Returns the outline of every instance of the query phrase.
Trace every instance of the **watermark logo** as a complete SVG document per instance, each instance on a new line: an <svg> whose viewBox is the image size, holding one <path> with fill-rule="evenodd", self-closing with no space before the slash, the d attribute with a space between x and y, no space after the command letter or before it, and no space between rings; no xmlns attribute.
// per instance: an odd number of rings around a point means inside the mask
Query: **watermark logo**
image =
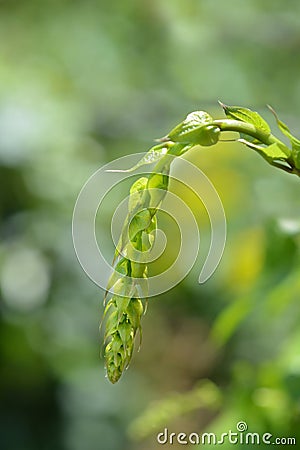
<svg viewBox="0 0 300 450"><path fill-rule="evenodd" d="M102 167L93 174L85 184L79 194L74 208L72 226L74 248L78 259L83 269L92 281L102 288L106 290L107 282L114 269L110 261L105 258L103 248L107 246L107 239L111 239L116 248L128 211L128 192L124 193L122 200L114 208L114 213L111 222L111 231L110 235L97 239L95 230L96 216L100 214L105 198L113 189L122 188L122 182L130 178L153 173L153 168L141 167L132 172L117 172L118 169L127 169L135 165L146 153L124 156L111 162ZM157 295L169 290L185 278L193 266L198 256L200 244L200 231L193 212L183 198L167 190L161 204L158 209L169 215L176 223L180 233L180 246L175 259L170 266L159 273L148 278L149 297ZM181 158L176 158L172 164L172 173L169 178L178 181L191 190L199 198L206 209L211 229L209 249L199 275L199 283L203 283L211 277L220 262L226 242L226 220L223 206L219 196L213 185L204 173L196 166L190 162ZM173 238L161 230L157 228L153 245L148 251L142 252L133 251L130 259L147 264L157 260L164 252L168 244Z"/></svg>
<svg viewBox="0 0 300 450"><path fill-rule="evenodd" d="M247 430L248 428L247 423L243 421L241 421L237 423L236 427L238 431L243 432Z"/></svg>
<svg viewBox="0 0 300 450"><path fill-rule="evenodd" d="M177 433L173 432L169 432L168 428L165 428L164 431L157 434L157 442L162 445L166 444L199 445L217 445L230 444L237 445L235 444L244 445L296 445L296 437L275 437L270 433L265 433L261 434L256 432L252 432L248 431L248 424L244 421L239 421L236 425L236 430L229 430L218 435L212 432L205 432L201 434L194 432L188 434L181 432Z"/></svg>

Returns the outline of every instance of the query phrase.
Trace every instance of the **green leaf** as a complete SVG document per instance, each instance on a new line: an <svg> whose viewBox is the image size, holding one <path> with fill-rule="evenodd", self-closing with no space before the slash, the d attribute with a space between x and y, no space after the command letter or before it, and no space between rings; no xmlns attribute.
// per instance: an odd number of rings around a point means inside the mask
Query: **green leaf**
<svg viewBox="0 0 300 450"><path fill-rule="evenodd" d="M289 152L289 149L285 145L278 143L274 143L269 146L264 148L263 152L264 152L267 157L273 160L287 160L288 158L287 154L285 153Z"/></svg>
<svg viewBox="0 0 300 450"><path fill-rule="evenodd" d="M277 114L273 108L269 105L268 106L268 107L273 114L277 123L278 127L283 134L290 140L292 147L292 157L294 161L296 169L300 169L300 140L295 137L290 131L289 127L283 122L280 120Z"/></svg>
<svg viewBox="0 0 300 450"><path fill-rule="evenodd" d="M143 191L146 188L148 179L146 178L148 177L142 177L140 178L134 182L130 189L130 193L131 195L137 192Z"/></svg>
<svg viewBox="0 0 300 450"><path fill-rule="evenodd" d="M251 142L244 139L239 139L239 143L240 142L244 144L258 152L261 156L269 162L278 161L278 160L283 161L287 161L288 159L286 152L290 152L290 150L283 144L278 143L274 143L266 147L259 146Z"/></svg>
<svg viewBox="0 0 300 450"><path fill-rule="evenodd" d="M289 128L285 123L280 120L277 114L273 108L269 105L268 106L268 107L273 114L276 120L278 127L283 134L287 137L288 137L293 147L300 149L300 140L293 136Z"/></svg>
<svg viewBox="0 0 300 450"><path fill-rule="evenodd" d="M123 170L121 169L111 169L106 171L109 172L125 172L125 173L134 171L142 165L151 164L158 161L165 155L166 155L170 147L174 146L173 145L172 143L164 142L162 143L157 145L151 148L141 160L131 168Z"/></svg>
<svg viewBox="0 0 300 450"><path fill-rule="evenodd" d="M249 109L236 106L228 106L220 102L219 102L223 109L227 117L231 119L240 121L254 125L258 129L268 134L272 133L271 132L270 128L267 122L256 112ZM247 140L256 143L260 142L256 138L252 138L247 135ZM242 139L246 137L241 134Z"/></svg>
<svg viewBox="0 0 300 450"><path fill-rule="evenodd" d="M220 130L216 125L213 124L213 120L211 116L207 113L203 111L196 111L189 114L184 121L177 125L164 139L170 140L177 143L181 143L198 145L207 146L214 144L219 140Z"/></svg>
<svg viewBox="0 0 300 450"><path fill-rule="evenodd" d="M292 157L296 168L300 170L300 151L295 149L293 149L292 152Z"/></svg>

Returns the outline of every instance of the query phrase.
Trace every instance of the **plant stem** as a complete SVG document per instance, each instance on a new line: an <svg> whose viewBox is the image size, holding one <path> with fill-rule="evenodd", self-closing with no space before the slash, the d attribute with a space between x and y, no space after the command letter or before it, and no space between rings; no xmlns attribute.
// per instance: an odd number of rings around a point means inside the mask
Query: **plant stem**
<svg viewBox="0 0 300 450"><path fill-rule="evenodd" d="M246 134L257 139L262 143L266 145L270 145L275 143L279 144L284 145L282 141L281 141L271 133L267 133L257 128L252 124L236 120L228 119L219 119L212 122L219 127L221 131L232 131L240 133Z"/></svg>

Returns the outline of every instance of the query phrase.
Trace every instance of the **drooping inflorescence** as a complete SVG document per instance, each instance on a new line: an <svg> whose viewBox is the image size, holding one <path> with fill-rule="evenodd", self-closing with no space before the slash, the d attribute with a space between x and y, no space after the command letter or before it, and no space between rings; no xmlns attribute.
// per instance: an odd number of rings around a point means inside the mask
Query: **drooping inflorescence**
<svg viewBox="0 0 300 450"><path fill-rule="evenodd" d="M116 251L116 257L118 261L108 283L108 289L113 289L113 295L107 303L105 312L108 316L106 323L105 339L106 343L105 350L105 356L107 375L111 382L116 383L130 362L133 352L135 336L139 330L141 340L141 318L145 308L142 302L147 300L147 265L143 258L143 254L151 249L154 242L156 229L156 212L168 187L170 161L166 158L158 173L152 173L149 178L141 177L131 186L128 208L128 214Z"/></svg>
<svg viewBox="0 0 300 450"><path fill-rule="evenodd" d="M148 176L140 177L131 187L128 205L128 212L115 253L114 270L108 282L104 315L105 320L104 353L105 362L108 379L113 383L117 382L131 361L136 336L138 332L141 338L141 319L144 312L148 293L147 279L148 275L147 259L143 256L152 249L154 244L157 226L156 214L164 198L169 186L169 176L171 163L175 158L183 155L194 146L212 146L218 142L221 132L228 131L235 131L239 133L238 141L255 150L270 164L285 171L300 176L300 141L291 134L287 126L279 120L273 110L279 129L288 137L291 143L291 149L271 134L270 126L258 113L245 108L225 106L221 103L227 118L214 120L210 115L203 111L196 111L188 115L185 120L178 125L165 136L159 140L159 144L152 147L139 163L127 171L132 171L145 164L157 163Z"/></svg>

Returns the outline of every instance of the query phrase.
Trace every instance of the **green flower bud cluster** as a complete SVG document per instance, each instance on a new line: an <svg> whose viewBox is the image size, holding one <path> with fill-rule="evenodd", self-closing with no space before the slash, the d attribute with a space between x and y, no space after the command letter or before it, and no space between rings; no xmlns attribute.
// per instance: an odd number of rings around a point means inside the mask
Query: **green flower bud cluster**
<svg viewBox="0 0 300 450"><path fill-rule="evenodd" d="M116 383L129 364L133 354L135 337L138 331L141 339L141 318L145 309L142 300L147 298L147 265L142 256L150 250L154 242L156 226L156 212L168 188L168 182L169 162L165 161L160 173L151 173L149 178L143 177L138 179L131 188L128 205L129 211L116 251L117 263L115 269L108 282L107 290L113 290L113 295L107 303L104 314L107 318L105 326L105 348L104 353L107 376L112 383Z"/></svg>
<svg viewBox="0 0 300 450"><path fill-rule="evenodd" d="M112 383L116 383L119 379L124 371L128 366L132 356L134 345L134 340L138 329L141 337L141 319L144 309L142 302L139 298L122 297L114 294L107 304L106 309L110 313L106 323L105 339L107 343L105 347L104 356L105 356L107 376Z"/></svg>

